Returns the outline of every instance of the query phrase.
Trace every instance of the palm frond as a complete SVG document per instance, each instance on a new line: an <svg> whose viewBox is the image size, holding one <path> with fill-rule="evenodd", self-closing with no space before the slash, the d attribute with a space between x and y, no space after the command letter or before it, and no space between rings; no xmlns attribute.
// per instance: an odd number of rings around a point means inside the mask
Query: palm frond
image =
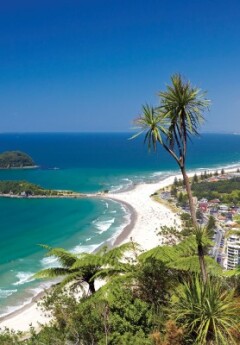
<svg viewBox="0 0 240 345"><path fill-rule="evenodd" d="M81 257L76 259L76 260L71 267L73 269L78 269L90 266L91 267L100 266L102 265L103 257L92 253L84 253L86 254L79 256Z"/></svg>
<svg viewBox="0 0 240 345"><path fill-rule="evenodd" d="M145 106L144 104L142 111L142 115L134 121L135 124L138 129L140 129L139 133L135 134L131 139L135 138L144 132L145 132L145 134L144 143L148 143L147 144L149 151L152 147L155 151L157 147L157 143L161 143L163 142L163 138L167 133L166 123L166 119L163 117L161 113L154 108L146 104Z"/></svg>
<svg viewBox="0 0 240 345"><path fill-rule="evenodd" d="M71 287L70 285L71 290L76 290L74 289L79 288L84 290L82 284L84 281L83 277L78 273L80 272L72 272L74 273L70 273L61 281L60 286L61 287L63 287L71 283Z"/></svg>
<svg viewBox="0 0 240 345"><path fill-rule="evenodd" d="M50 268L42 270L33 275L33 278L39 279L44 278L53 278L63 276L70 273L71 272L68 268L54 267L55 268Z"/></svg>
<svg viewBox="0 0 240 345"><path fill-rule="evenodd" d="M195 235L192 235L178 244L173 246L159 246L152 249L144 253L139 256L139 260L142 262L152 259L163 262L166 266L172 269L199 273L200 271L198 252L198 246ZM222 270L220 266L211 258L205 255L207 269L210 275L218 275L222 274ZM212 242L203 234L201 238L201 243L204 248L208 248L208 247Z"/></svg>
<svg viewBox="0 0 240 345"><path fill-rule="evenodd" d="M166 91L159 93L161 103L159 108L165 118L169 120L170 122L168 138L170 148L175 150L181 148L179 155L186 155L186 150L187 142L191 135L199 135L199 127L204 123L204 112L209 108L210 102L206 97L206 92L203 92L199 89L191 85L190 81L185 81L183 77L179 74L176 74L171 77L171 85L167 85Z"/></svg>
<svg viewBox="0 0 240 345"><path fill-rule="evenodd" d="M201 272L199 264L199 258L196 254L195 256L187 257L183 257L174 262L169 262L167 266L170 268L177 270L183 271L187 271L200 274ZM220 276L222 273L222 269L220 265L212 258L208 256L205 256L207 271L211 276Z"/></svg>
<svg viewBox="0 0 240 345"><path fill-rule="evenodd" d="M126 273L133 272L133 265L121 263L114 267L109 267L103 268L96 273L92 278L92 280L96 279L97 278L104 279L109 278L115 276L121 275Z"/></svg>
<svg viewBox="0 0 240 345"><path fill-rule="evenodd" d="M166 246L158 246L141 254L139 257L140 262L144 262L148 260L149 259L154 259L164 262L162 263L166 263L171 262L175 260L179 257L174 247Z"/></svg>
<svg viewBox="0 0 240 345"><path fill-rule="evenodd" d="M126 243L125 243L108 251L104 254L104 262L107 263L111 261L111 262L115 260L116 262L122 259L128 253L132 253L132 252L136 253L140 251L140 247L137 243L133 242L128 242Z"/></svg>
<svg viewBox="0 0 240 345"><path fill-rule="evenodd" d="M47 257L52 256L56 257L60 262L63 267L71 267L73 264L77 259L77 255L74 254L62 248L53 248L46 245L42 245L40 246L48 250L47 254L46 255Z"/></svg>

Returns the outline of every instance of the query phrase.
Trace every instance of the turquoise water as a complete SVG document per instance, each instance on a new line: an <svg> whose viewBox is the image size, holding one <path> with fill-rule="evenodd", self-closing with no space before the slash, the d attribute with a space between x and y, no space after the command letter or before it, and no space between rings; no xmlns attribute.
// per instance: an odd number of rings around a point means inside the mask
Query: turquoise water
<svg viewBox="0 0 240 345"><path fill-rule="evenodd" d="M48 244L52 246L63 246L75 252L94 250L99 244L104 242L114 235L116 231L122 229L122 221L127 217L125 210L119 204L112 202L74 199L0 199L1 221L1 244L0 271L1 283L0 287L1 309L3 314L14 309L17 305L30 300L33 295L39 291L39 282L32 281L32 274L40 269L48 267L54 263L53 258L44 258L44 250L36 244ZM46 282L41 287L47 287ZM114 217L117 212L118 218Z"/></svg>
<svg viewBox="0 0 240 345"><path fill-rule="evenodd" d="M32 274L42 268L57 264L52 258L44 258L44 250L36 244L42 243L54 246L60 246L76 252L93 250L100 244L119 233L129 220L128 210L117 203L104 200L34 199L5 199L1 198L0 204L0 314L7 313L30 301L32 297L44 287L48 286L47 282L42 283L32 280ZM85 192L93 192L108 189L114 191L124 190L144 181L150 182L161 179L177 171L175 163L161 150L156 154L148 154L142 143L142 139L131 141L127 140L130 135L125 133L120 134L66 134L0 134L1 151L17 149L24 151L31 155L40 167L35 170L0 170L0 179L27 180L47 188L68 189ZM212 167L237 165L240 161L240 136L234 135L213 135L209 134L195 140L189 148L188 170Z"/></svg>

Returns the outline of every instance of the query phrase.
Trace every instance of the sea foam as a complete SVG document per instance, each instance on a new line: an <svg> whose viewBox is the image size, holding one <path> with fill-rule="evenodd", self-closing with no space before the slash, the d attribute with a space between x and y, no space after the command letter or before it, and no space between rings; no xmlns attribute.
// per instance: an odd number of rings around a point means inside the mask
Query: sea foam
<svg viewBox="0 0 240 345"><path fill-rule="evenodd" d="M115 218L110 218L112 219L104 220L100 220L96 219L98 220L93 221L94 226L98 229L98 233L100 234L108 230L115 221Z"/></svg>
<svg viewBox="0 0 240 345"><path fill-rule="evenodd" d="M8 297L12 295L12 294L17 292L17 289L12 290L8 290L0 289L0 299L3 299Z"/></svg>
<svg viewBox="0 0 240 345"><path fill-rule="evenodd" d="M58 259L54 256L48 256L50 257L46 257L41 260L41 264L44 268L48 268L57 267L61 266L61 265Z"/></svg>
<svg viewBox="0 0 240 345"><path fill-rule="evenodd" d="M121 192L125 191L133 187L134 183L133 180L132 180L128 178L123 178L120 180L120 184L114 185L111 186L110 191L110 192L114 193Z"/></svg>
<svg viewBox="0 0 240 345"><path fill-rule="evenodd" d="M93 252L105 242L101 242L101 243L89 245L82 245L80 244L75 247L70 251L75 254L85 253L89 253Z"/></svg>
<svg viewBox="0 0 240 345"><path fill-rule="evenodd" d="M31 272L18 272L16 276L18 279L19 280L11 285L15 285L14 286L22 285L24 284L32 281L36 279L33 278L33 273Z"/></svg>

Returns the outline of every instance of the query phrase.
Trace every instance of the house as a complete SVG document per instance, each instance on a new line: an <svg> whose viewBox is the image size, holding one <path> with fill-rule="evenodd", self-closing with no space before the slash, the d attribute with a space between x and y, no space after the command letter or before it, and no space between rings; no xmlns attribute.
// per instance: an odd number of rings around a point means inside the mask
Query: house
<svg viewBox="0 0 240 345"><path fill-rule="evenodd" d="M199 203L208 203L208 199L204 198L203 198L199 200Z"/></svg>
<svg viewBox="0 0 240 345"><path fill-rule="evenodd" d="M219 205L219 210L222 212L227 212L228 210L228 206L223 204Z"/></svg>
<svg viewBox="0 0 240 345"><path fill-rule="evenodd" d="M209 182L218 182L218 178L216 177L212 177L207 180Z"/></svg>
<svg viewBox="0 0 240 345"><path fill-rule="evenodd" d="M227 212L226 215L227 219L231 221L233 220L233 214L231 212Z"/></svg>
<svg viewBox="0 0 240 345"><path fill-rule="evenodd" d="M218 211L217 207L210 207L210 214L213 214L211 215L216 214L218 213Z"/></svg>
<svg viewBox="0 0 240 345"><path fill-rule="evenodd" d="M204 212L207 212L208 208L208 200L204 198L203 197L200 201L199 199L198 206L200 210L200 211Z"/></svg>
<svg viewBox="0 0 240 345"><path fill-rule="evenodd" d="M199 210L204 213L208 211L208 204L206 204L208 203L204 204L203 203L199 205Z"/></svg>
<svg viewBox="0 0 240 345"><path fill-rule="evenodd" d="M220 203L220 200L218 199L213 199L209 201L209 205L210 204L216 205Z"/></svg>
<svg viewBox="0 0 240 345"><path fill-rule="evenodd" d="M219 216L217 217L219 221L225 221L226 219L226 217L221 215L217 215Z"/></svg>

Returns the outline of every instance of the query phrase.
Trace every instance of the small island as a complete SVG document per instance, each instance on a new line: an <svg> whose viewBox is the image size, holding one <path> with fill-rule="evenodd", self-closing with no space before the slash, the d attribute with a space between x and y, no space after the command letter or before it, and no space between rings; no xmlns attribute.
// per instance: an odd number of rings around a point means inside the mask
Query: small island
<svg viewBox="0 0 240 345"><path fill-rule="evenodd" d="M18 169L31 168L35 168L37 167L35 163L31 157L25 153L20 151L7 151L0 154L0 169Z"/></svg>
<svg viewBox="0 0 240 345"><path fill-rule="evenodd" d="M0 180L0 197L23 198L80 198L84 196L84 194L76 192L65 190L56 190L46 189L42 187L32 183L25 181L7 181Z"/></svg>

